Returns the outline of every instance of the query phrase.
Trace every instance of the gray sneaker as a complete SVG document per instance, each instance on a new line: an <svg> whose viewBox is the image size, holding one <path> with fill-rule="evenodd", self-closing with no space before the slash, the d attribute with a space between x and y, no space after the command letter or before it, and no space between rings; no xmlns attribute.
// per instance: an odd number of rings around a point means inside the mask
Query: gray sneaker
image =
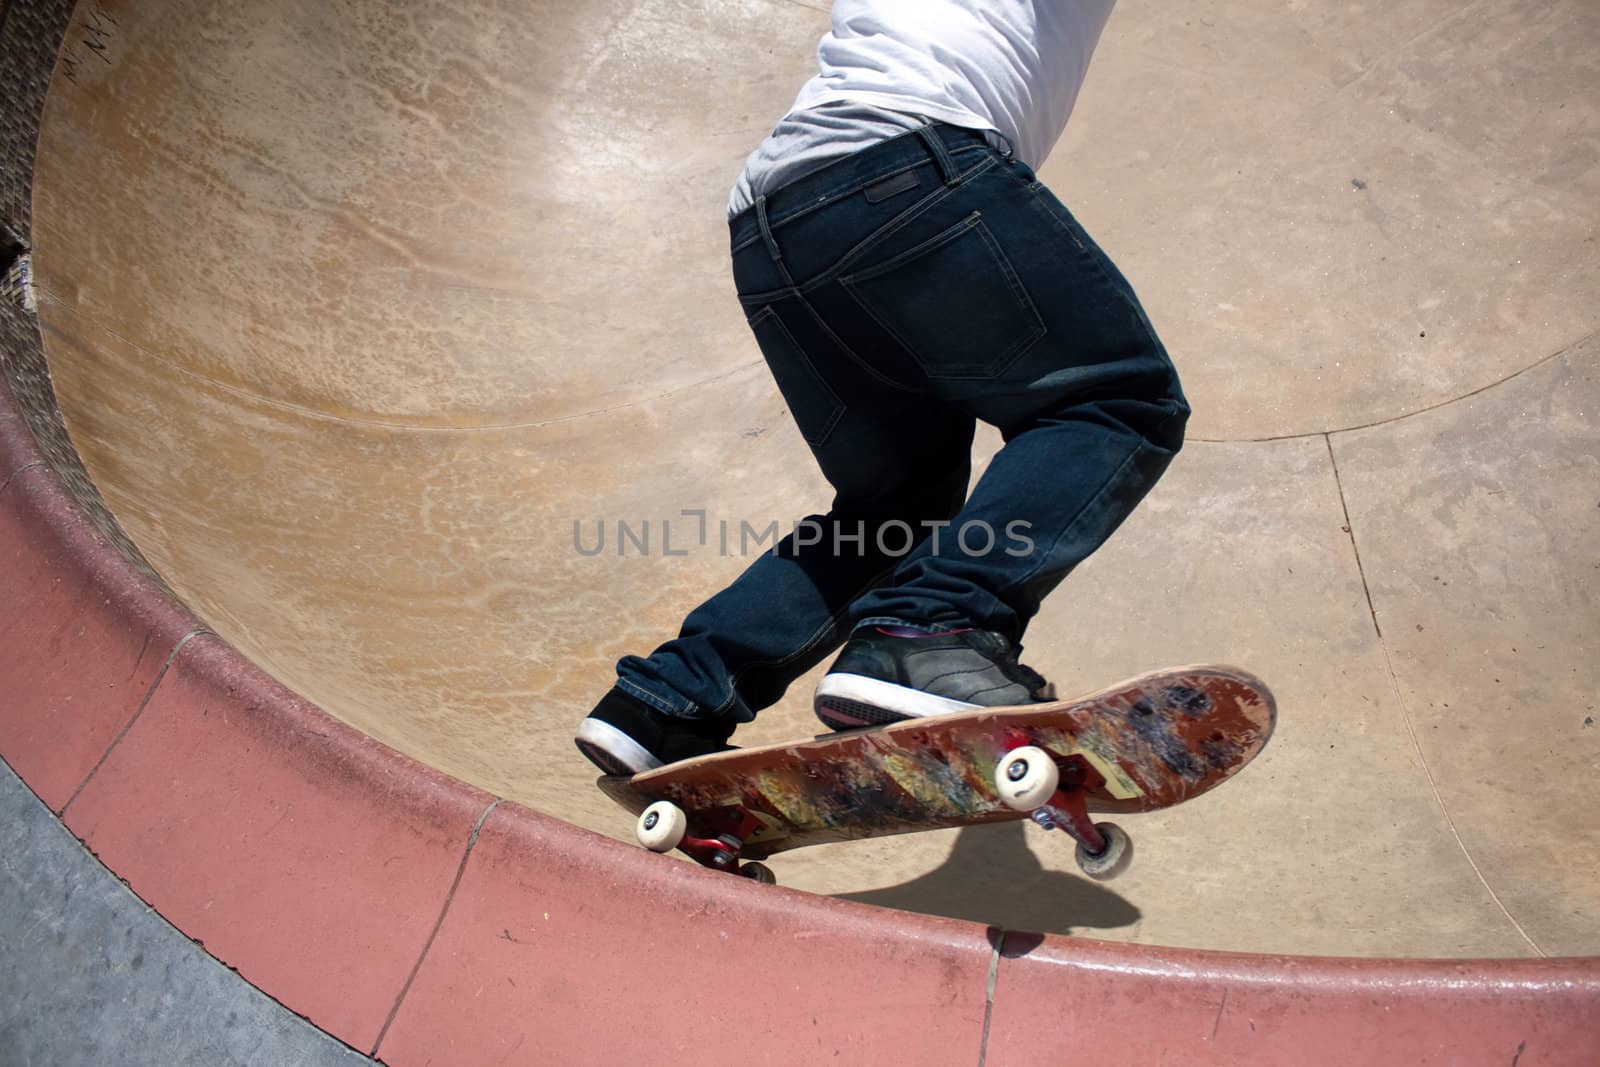
<svg viewBox="0 0 1600 1067"><path fill-rule="evenodd" d="M832 729L844 730L978 708L1022 705L1055 700L1054 688L1042 676L1016 659L1022 650L998 633L966 628L928 635L902 629L868 628L855 632L817 688L813 704L818 718Z"/></svg>

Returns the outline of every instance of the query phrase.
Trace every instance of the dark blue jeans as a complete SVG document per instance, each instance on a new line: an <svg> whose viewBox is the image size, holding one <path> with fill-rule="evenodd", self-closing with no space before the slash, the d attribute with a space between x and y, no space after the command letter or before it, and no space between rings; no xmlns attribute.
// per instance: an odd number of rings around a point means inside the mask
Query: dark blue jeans
<svg viewBox="0 0 1600 1067"><path fill-rule="evenodd" d="M836 493L829 513L809 517L733 582L689 614L679 635L646 658L627 657L618 664L619 685L665 712L748 721L863 624L933 629L973 625L1019 639L1043 597L1112 533L1150 489L1181 446L1188 409L1174 368L1128 283L1067 210L1026 166L995 151L975 132L937 125L870 147L788 185L731 221L733 274L750 326L794 419ZM968 497L973 430L980 419L999 428L1006 442Z"/></svg>

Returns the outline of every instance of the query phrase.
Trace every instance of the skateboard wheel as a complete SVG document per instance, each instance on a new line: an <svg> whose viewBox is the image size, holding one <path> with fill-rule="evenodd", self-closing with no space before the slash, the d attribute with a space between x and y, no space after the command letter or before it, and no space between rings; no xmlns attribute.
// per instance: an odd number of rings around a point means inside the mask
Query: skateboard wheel
<svg viewBox="0 0 1600 1067"><path fill-rule="evenodd" d="M1090 853L1080 841L1075 850L1076 862L1085 875L1097 881L1106 881L1117 877L1127 869L1133 857L1133 843L1128 834L1114 823L1107 822L1094 825L1106 842L1106 848L1099 854Z"/></svg>
<svg viewBox="0 0 1600 1067"><path fill-rule="evenodd" d="M667 852L677 847L685 835L687 827L687 819L683 810L671 802L663 800L653 803L642 812L636 824L636 835L640 844L655 852Z"/></svg>
<svg viewBox="0 0 1600 1067"><path fill-rule="evenodd" d="M769 867L759 862L751 862L741 866L738 873L743 876L761 884L768 885L776 885L776 877Z"/></svg>
<svg viewBox="0 0 1600 1067"><path fill-rule="evenodd" d="M1037 746L1024 746L1010 750L997 766L994 778L999 797L1006 806L1019 811L1031 811L1044 805L1054 795L1059 783L1059 769L1050 754Z"/></svg>

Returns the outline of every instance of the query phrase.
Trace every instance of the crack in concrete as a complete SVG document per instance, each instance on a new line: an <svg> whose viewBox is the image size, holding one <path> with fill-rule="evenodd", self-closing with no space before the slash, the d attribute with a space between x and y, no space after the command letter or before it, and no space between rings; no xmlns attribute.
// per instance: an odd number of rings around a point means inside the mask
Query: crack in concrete
<svg viewBox="0 0 1600 1067"><path fill-rule="evenodd" d="M1543 357L1496 380L1466 392L1409 412L1368 422L1327 429L1272 435L1261 437L1232 437L1210 438L1189 435L1186 440L1190 443L1223 444L1242 443L1265 443L1306 439L1359 431L1393 424L1429 413L1472 398L1500 387L1551 362L1570 354L1600 338L1600 329L1589 333Z"/></svg>
<svg viewBox="0 0 1600 1067"><path fill-rule="evenodd" d="M378 1052L399 1012L422 966L430 954L436 939L450 910L485 822L497 807L503 802L503 798L496 797L480 815L470 835L453 881L438 916L379 1033L368 1056L378 1059Z"/></svg>
<svg viewBox="0 0 1600 1067"><path fill-rule="evenodd" d="M197 627L184 635L174 646L140 703L139 707L107 747L95 764L55 815L63 821L67 811L92 781L142 716L160 688L172 665L190 641L201 636L213 636L212 631L204 627Z"/></svg>
<svg viewBox="0 0 1600 1067"><path fill-rule="evenodd" d="M1409 741L1424 774L1427 783L1452 838L1490 899L1516 931L1539 957L1549 956L1531 936L1496 892L1464 841L1440 788L1419 738L1410 709L1397 675L1389 642L1384 638L1365 571L1346 499L1330 434L1324 434L1325 441L1345 522L1344 530L1349 537L1359 575L1392 691L1399 705Z"/></svg>
<svg viewBox="0 0 1600 1067"><path fill-rule="evenodd" d="M986 1067L986 1063L997 983L998 971L1005 934L1003 929L993 935L991 943L991 956L986 984L986 999L980 1041L980 1047L977 1067Z"/></svg>

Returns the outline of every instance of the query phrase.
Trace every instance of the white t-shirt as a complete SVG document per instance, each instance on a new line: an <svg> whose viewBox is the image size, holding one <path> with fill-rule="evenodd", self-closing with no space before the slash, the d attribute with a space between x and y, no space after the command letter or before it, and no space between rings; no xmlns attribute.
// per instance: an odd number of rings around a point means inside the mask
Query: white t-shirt
<svg viewBox="0 0 1600 1067"><path fill-rule="evenodd" d="M803 86L780 130L785 144L764 143L751 155L730 200L730 215L746 208L756 197L863 145L861 136L839 137L838 122L814 125L806 113L825 105L855 104L878 112L866 130L897 132L883 114L918 117L989 132L1031 168L1041 165L1065 127L1114 0L834 0L831 29L818 44L819 73Z"/></svg>

